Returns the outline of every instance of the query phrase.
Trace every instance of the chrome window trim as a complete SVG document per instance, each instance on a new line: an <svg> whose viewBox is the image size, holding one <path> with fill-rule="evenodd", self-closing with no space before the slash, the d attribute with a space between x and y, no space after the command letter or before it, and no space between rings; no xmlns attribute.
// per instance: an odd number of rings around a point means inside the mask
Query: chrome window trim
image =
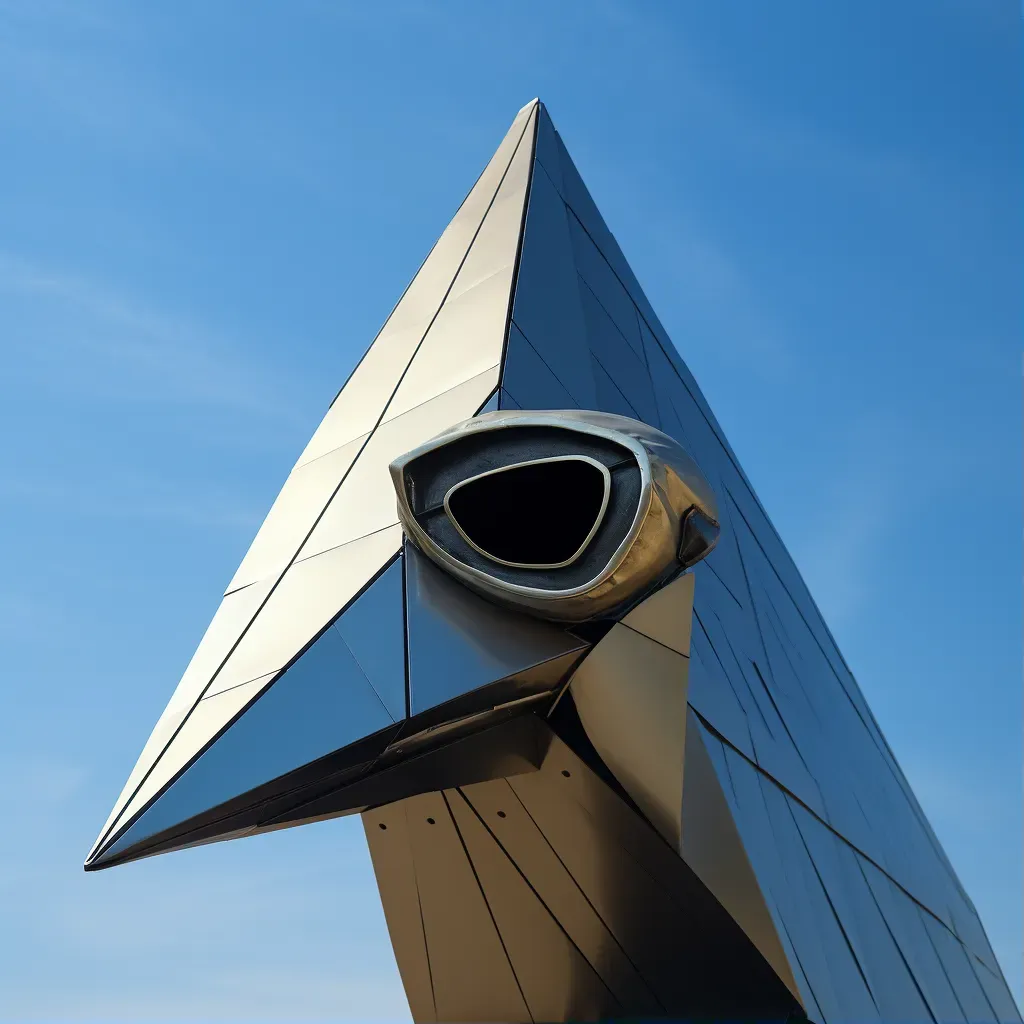
<svg viewBox="0 0 1024 1024"><path fill-rule="evenodd" d="M640 441L623 431L604 427L571 414L531 412L502 418L501 412L485 414L459 424L392 462L391 467L398 503L399 518L407 534L435 563L446 567L456 575L475 580L488 590L540 600L546 605L588 594L615 574L641 531L651 505L653 489L649 454ZM590 580L573 588L550 590L506 582L465 563L442 548L419 526L408 502L403 479L404 467L423 454L446 445L459 436L519 427L524 425L541 425L606 438L629 450L635 457L641 474L641 489L636 512L627 534L604 567Z"/></svg>

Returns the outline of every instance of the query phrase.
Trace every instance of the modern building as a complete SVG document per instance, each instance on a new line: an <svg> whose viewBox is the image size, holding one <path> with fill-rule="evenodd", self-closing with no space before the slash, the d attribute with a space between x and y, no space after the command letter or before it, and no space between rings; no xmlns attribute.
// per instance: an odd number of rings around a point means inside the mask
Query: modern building
<svg viewBox="0 0 1024 1024"><path fill-rule="evenodd" d="M540 102L526 105L294 465L85 863L90 871L166 851L361 812L400 971L415 1020L531 1021L653 1017L836 1021L1020 1021L981 924L806 587L693 378L653 311Z"/></svg>

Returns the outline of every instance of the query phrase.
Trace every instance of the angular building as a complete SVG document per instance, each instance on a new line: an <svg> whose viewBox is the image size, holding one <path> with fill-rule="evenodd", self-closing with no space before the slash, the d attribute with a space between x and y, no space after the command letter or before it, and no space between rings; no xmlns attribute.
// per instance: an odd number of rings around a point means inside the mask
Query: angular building
<svg viewBox="0 0 1024 1024"><path fill-rule="evenodd" d="M361 812L401 977L416 1021L536 1021L627 1017L839 1021L1020 1021L981 924L808 591L693 378L656 317L541 104L526 105L301 454L237 572L85 864L90 871L166 851Z"/></svg>

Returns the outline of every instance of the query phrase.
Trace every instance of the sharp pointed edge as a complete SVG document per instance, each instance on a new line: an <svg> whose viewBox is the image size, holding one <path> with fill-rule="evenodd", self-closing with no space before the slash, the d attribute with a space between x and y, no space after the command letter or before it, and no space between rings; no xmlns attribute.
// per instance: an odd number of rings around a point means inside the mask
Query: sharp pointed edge
<svg viewBox="0 0 1024 1024"><path fill-rule="evenodd" d="M512 284L511 270L518 241L521 219L521 215L517 212L511 218L507 211L502 211L502 224L506 219L511 227L508 231L502 227L495 217L488 218L488 211L504 194L514 199L510 192L518 193L520 205L525 202L529 169L527 158L532 151L532 142L524 150L521 144L524 137L529 135L529 127L536 124L534 113L539 101L533 100L520 111L501 145L482 176L456 214L445 235L466 236L467 248L461 257L445 256L444 251L439 249L445 237L436 245L395 309L368 353L339 395L358 393L358 409L348 411L358 418L368 411L388 424L388 429L385 433L405 432L405 423L422 418L425 412L424 405L433 407L435 398L440 400L439 405L450 405L457 396L452 395L451 399L442 399L441 394L428 395L432 388L443 390L446 383L450 386L454 381L431 380L429 376L421 385L424 389L423 393L424 403L415 407L415 399L410 403L412 407L405 413L392 418L388 417L387 410L394 396L390 386L380 412L364 410L366 396L367 372L375 379L381 375L375 371L372 358L368 359L376 348L387 347L389 343L385 340L390 329L393 335L393 324L408 314L402 312L412 303L418 307L423 299L417 292L417 279L431 276L431 262L443 257L451 267L449 288L455 288L460 272L465 264L466 277L472 269L480 279L487 280L488 264L493 263L496 271L508 263L509 269L508 281L504 282L502 307L495 315L495 322L500 321L500 329L494 337L494 358L493 381L485 374L480 374L472 381L467 381L453 390L466 392L466 409L449 409L448 418L453 422L473 415L497 383L504 329ZM226 635L211 637L211 645L218 650L208 651L200 663L191 665L155 729L112 812L89 856L89 862L94 861L115 831L121 832L128 818L137 811L138 793L146 784L146 779L156 768L159 761L165 756L168 746L183 727L194 706L194 698L208 695L203 692L210 682L209 672L214 671L226 654L230 659L235 657L233 645L238 642L239 635L246 632L245 623L250 621L253 628L260 629L260 625L246 609L254 602L259 611L254 614L262 614L262 603L267 597L266 589L272 589L274 573L265 580L249 583L245 577L238 574L242 572L242 566L229 588L230 592L225 598L223 607L230 605L238 612L228 617L232 620L217 629ZM375 449L380 446L373 441L377 431L362 435L349 444L344 444L345 438L359 434L359 428L343 423L339 426L339 417L347 419L345 403L336 399L311 441L299 459L288 481L294 483L320 467L314 466L311 471L306 468L312 465L312 456L320 455L337 461L336 471L341 481L348 482L348 477L352 477L352 485L362 482L358 463L367 461L362 456L371 454L368 446L374 446L373 454L379 454ZM321 526L318 535L326 536L320 546L325 549L352 539L346 536L327 536L330 525L338 514L325 515L326 510L321 510L322 523L317 517L317 511L323 504L322 497L313 511L314 518L310 520L310 526L314 522ZM443 348L447 333L439 323L432 327L429 337L423 336L423 349L437 349L439 345ZM399 377L411 368L413 363L423 365L430 362L430 351L418 352L420 358L416 360L417 350L411 350L408 359L402 361ZM410 437L403 440L402 451L414 446L450 423L432 423L429 429L424 429L424 437ZM312 498L330 493L330 481L315 483L311 490ZM475 224L471 231L453 230L460 219L464 219L471 215ZM233 679L221 683L221 687L225 692L246 681ZM296 543L305 543L308 527L302 526L296 533ZM475 313L476 319L471 326L477 334L481 331L480 314ZM328 507L341 505L340 492L328 501ZM262 527L257 539L268 529L277 529L269 518L266 527ZM474 194L483 188L489 194L474 200ZM366 491L366 487L356 488L352 486L345 488L342 482L342 490L352 491L358 489ZM361 528L369 533L374 524L368 522ZM324 442L324 430L333 435L332 440ZM458 308L472 310L464 299ZM286 560L290 557L287 550L282 549L280 556ZM464 323L453 321L452 327L466 327ZM486 222L493 221L498 225L498 236L495 235L495 227ZM289 569L285 568L281 580L289 576ZM338 430L346 426L343 437L337 434ZM389 511L393 505L393 497L387 501ZM510 254L506 260L501 254L507 249ZM477 236L485 226L484 236L478 240ZM234 621L240 616L246 621L240 624ZM386 490L390 495L390 481L386 481ZM368 447L364 453L362 446L365 439ZM243 563L252 561L248 553ZM384 470L389 459L383 459ZM478 380L482 386L478 389L475 385ZM285 490L289 489L290 483L286 481ZM440 278L434 287L442 285ZM400 334L404 335L409 332L401 329ZM410 378L406 390L414 381ZM373 487L371 491L375 493L379 488ZM520 171L513 169L522 164ZM479 395L474 394L478 390L484 391ZM449 238L449 248L454 239ZM189 693L182 693L183 686ZM508 235L511 229L515 237ZM340 446L336 443L340 440L344 442ZM441 299L441 308L446 303ZM197 662L198 653L192 662ZM316 449L318 443L323 450ZM294 518L294 512L287 518ZM247 585L239 587L239 582ZM353 451L349 452L349 448L354 446ZM268 543L265 538L262 544ZM384 360L390 364L392 360ZM472 397L468 392L473 391ZM381 521L380 526L386 525Z"/></svg>

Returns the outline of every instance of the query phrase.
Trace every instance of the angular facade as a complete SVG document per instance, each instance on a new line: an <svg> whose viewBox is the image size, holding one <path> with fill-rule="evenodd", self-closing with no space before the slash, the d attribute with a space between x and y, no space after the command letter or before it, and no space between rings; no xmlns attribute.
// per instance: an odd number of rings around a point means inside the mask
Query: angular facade
<svg viewBox="0 0 1024 1024"><path fill-rule="evenodd" d="M402 979L416 1020L549 1020L655 1017L975 1022L1021 1020L982 927L808 591L688 369L663 330L541 103L525 106L290 472L89 856L86 869L343 814L361 812Z"/></svg>

